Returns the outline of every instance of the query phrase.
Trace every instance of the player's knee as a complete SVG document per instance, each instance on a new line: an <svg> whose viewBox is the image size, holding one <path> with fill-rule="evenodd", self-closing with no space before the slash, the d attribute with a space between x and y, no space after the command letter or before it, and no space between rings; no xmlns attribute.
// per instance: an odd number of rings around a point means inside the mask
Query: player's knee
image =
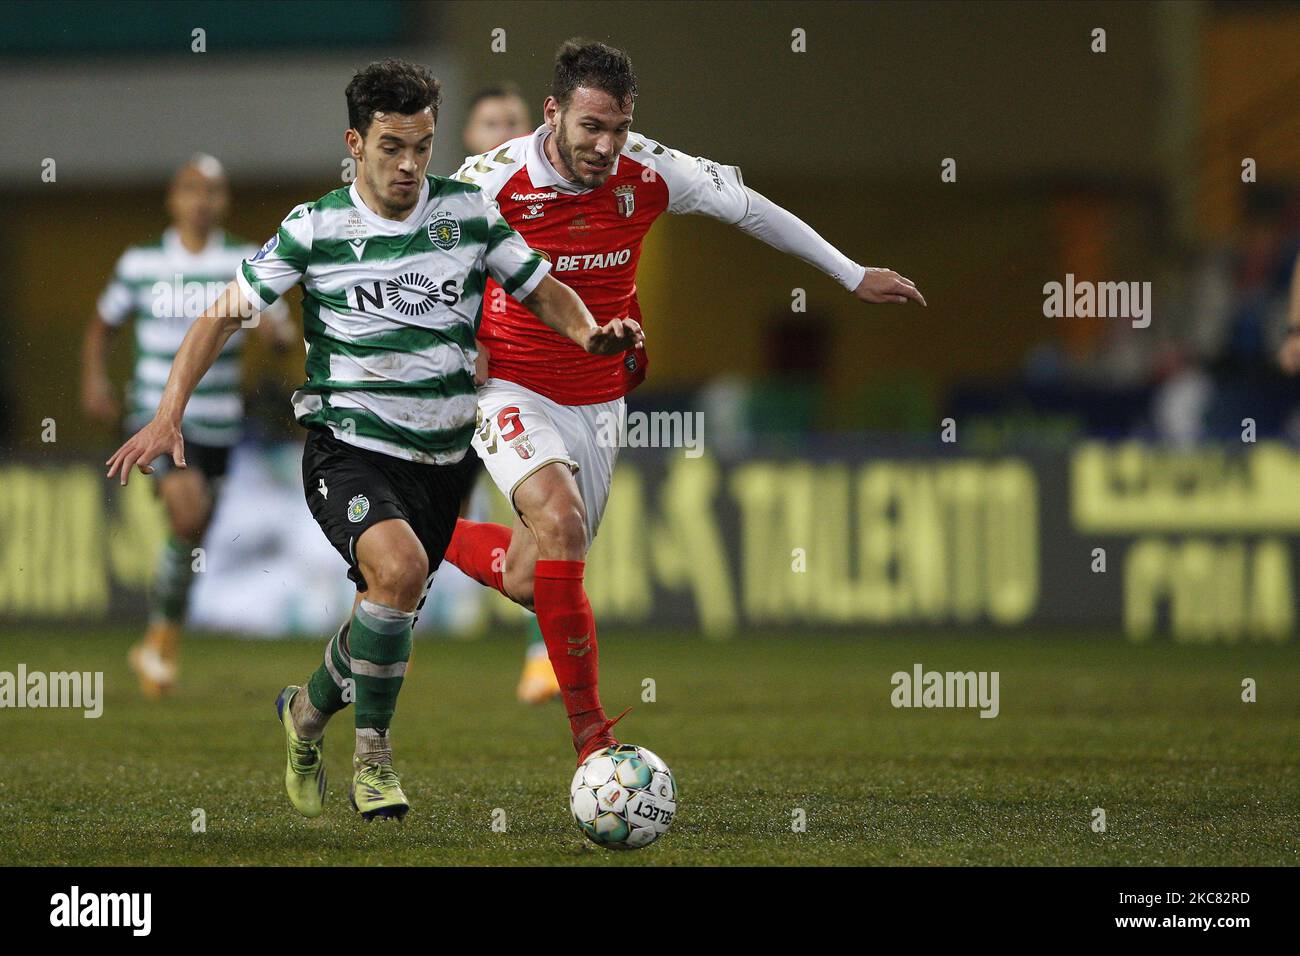
<svg viewBox="0 0 1300 956"><path fill-rule="evenodd" d="M172 533L182 542L196 546L200 544L208 523L208 515L206 511L197 507L192 508L179 509L172 515L171 526Z"/></svg>
<svg viewBox="0 0 1300 956"><path fill-rule="evenodd" d="M539 554L544 557L568 558L572 560L581 559L586 549L586 516L580 500L569 497L547 502L536 514L528 516L529 524L537 538Z"/></svg>
<svg viewBox="0 0 1300 956"><path fill-rule="evenodd" d="M390 603L403 609L414 608L422 595L428 575L428 560L422 548L417 546L398 548L384 553L370 561L362 570L370 590L386 603Z"/></svg>
<svg viewBox="0 0 1300 956"><path fill-rule="evenodd" d="M181 541L193 545L198 545L209 523L212 511L212 498L203 479L194 473L171 472L164 476L161 487L172 534Z"/></svg>

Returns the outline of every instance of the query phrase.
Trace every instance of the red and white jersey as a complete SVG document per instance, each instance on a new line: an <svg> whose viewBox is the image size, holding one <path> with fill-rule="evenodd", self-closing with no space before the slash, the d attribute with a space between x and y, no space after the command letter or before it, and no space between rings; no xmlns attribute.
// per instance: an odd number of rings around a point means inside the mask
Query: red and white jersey
<svg viewBox="0 0 1300 956"><path fill-rule="evenodd" d="M630 133L607 181L596 190L578 186L562 178L546 157L543 145L551 129L544 125L530 135L516 138L483 155L467 158L455 178L480 186L497 203L508 224L551 263L553 276L575 290L600 325L614 318L629 317L641 322L635 279L643 238L662 213L703 214L734 225L747 215L750 200L738 169L671 150L636 133ZM488 349L490 376L515 382L562 405L583 405L610 401L625 395L645 379L648 360L644 349L630 350L620 356L594 356L550 328L517 301L496 291L496 283L488 280L478 338Z"/></svg>

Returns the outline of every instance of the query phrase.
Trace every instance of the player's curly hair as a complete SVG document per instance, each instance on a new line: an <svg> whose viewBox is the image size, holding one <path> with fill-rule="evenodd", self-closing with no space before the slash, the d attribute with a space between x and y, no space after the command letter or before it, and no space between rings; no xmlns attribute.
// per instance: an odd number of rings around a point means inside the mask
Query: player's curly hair
<svg viewBox="0 0 1300 956"><path fill-rule="evenodd" d="M637 81L630 57L624 52L600 42L574 38L563 43L556 53L551 95L563 106L567 105L576 87L583 86L600 90L609 94L621 105L633 102L637 94Z"/></svg>
<svg viewBox="0 0 1300 956"><path fill-rule="evenodd" d="M415 114L429 107L436 122L441 101L441 85L426 68L405 60L391 58L372 63L355 74L346 90L349 126L364 137L376 112L406 114Z"/></svg>

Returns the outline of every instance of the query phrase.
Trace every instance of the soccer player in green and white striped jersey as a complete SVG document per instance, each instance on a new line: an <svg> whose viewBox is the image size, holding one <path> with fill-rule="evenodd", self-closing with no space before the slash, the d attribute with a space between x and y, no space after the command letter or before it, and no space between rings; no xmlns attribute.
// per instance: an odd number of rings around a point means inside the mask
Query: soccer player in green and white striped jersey
<svg viewBox="0 0 1300 956"><path fill-rule="evenodd" d="M229 188L223 168L213 156L198 154L177 170L168 189L166 205L172 224L157 240L129 247L120 257L83 340L82 401L84 412L102 421L117 422L120 412L106 362L110 337L128 321L134 326L135 356L125 425L131 433L143 426L155 415L174 356L191 324L219 296L243 259L257 250L255 245L226 234L220 227L229 204ZM149 592L150 618L143 640L133 647L129 658L145 695L156 699L176 682L179 662L179 639L194 575L192 551L199 545L211 519L232 446L238 441L242 424L241 361L244 333L233 335L199 385L182 424L189 447L190 469L169 470L162 461L156 489L165 507L169 528ZM276 303L257 327L285 347L298 338L283 303Z"/></svg>
<svg viewBox="0 0 1300 956"><path fill-rule="evenodd" d="M441 92L437 81L421 66L387 59L356 74L347 90L350 127L344 137L358 170L354 184L295 208L257 254L247 259L219 302L195 323L179 350L155 418L108 459L109 476L126 476L164 452L183 462L182 415L195 387L245 315L267 307L294 284L302 285L307 379L292 397L295 416L309 430L303 458L304 491L313 516L347 563L358 592L351 617L328 642L324 660L303 688L290 684L276 701L288 748L285 787L296 810L309 817L321 813L325 779L321 742L328 717L353 701L356 735L351 801L364 818L404 816L410 807L393 766L389 730L411 649L411 623L453 532L460 504L460 482L453 466L466 454L476 422L475 341L488 274L544 322L593 354L620 354L642 340L638 323L619 317L599 327L576 294L549 275L550 263L527 246L478 187L426 174Z"/></svg>

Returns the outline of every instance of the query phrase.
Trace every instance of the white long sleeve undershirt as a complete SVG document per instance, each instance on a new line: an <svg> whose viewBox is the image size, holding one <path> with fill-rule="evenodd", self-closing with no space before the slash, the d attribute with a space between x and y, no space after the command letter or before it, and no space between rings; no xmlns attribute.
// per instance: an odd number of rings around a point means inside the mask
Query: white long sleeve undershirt
<svg viewBox="0 0 1300 956"><path fill-rule="evenodd" d="M868 270L850 259L820 236L814 229L793 214L747 186L745 190L749 198L749 205L745 216L735 224L741 230L780 251L797 257L821 270L849 291L856 289Z"/></svg>

